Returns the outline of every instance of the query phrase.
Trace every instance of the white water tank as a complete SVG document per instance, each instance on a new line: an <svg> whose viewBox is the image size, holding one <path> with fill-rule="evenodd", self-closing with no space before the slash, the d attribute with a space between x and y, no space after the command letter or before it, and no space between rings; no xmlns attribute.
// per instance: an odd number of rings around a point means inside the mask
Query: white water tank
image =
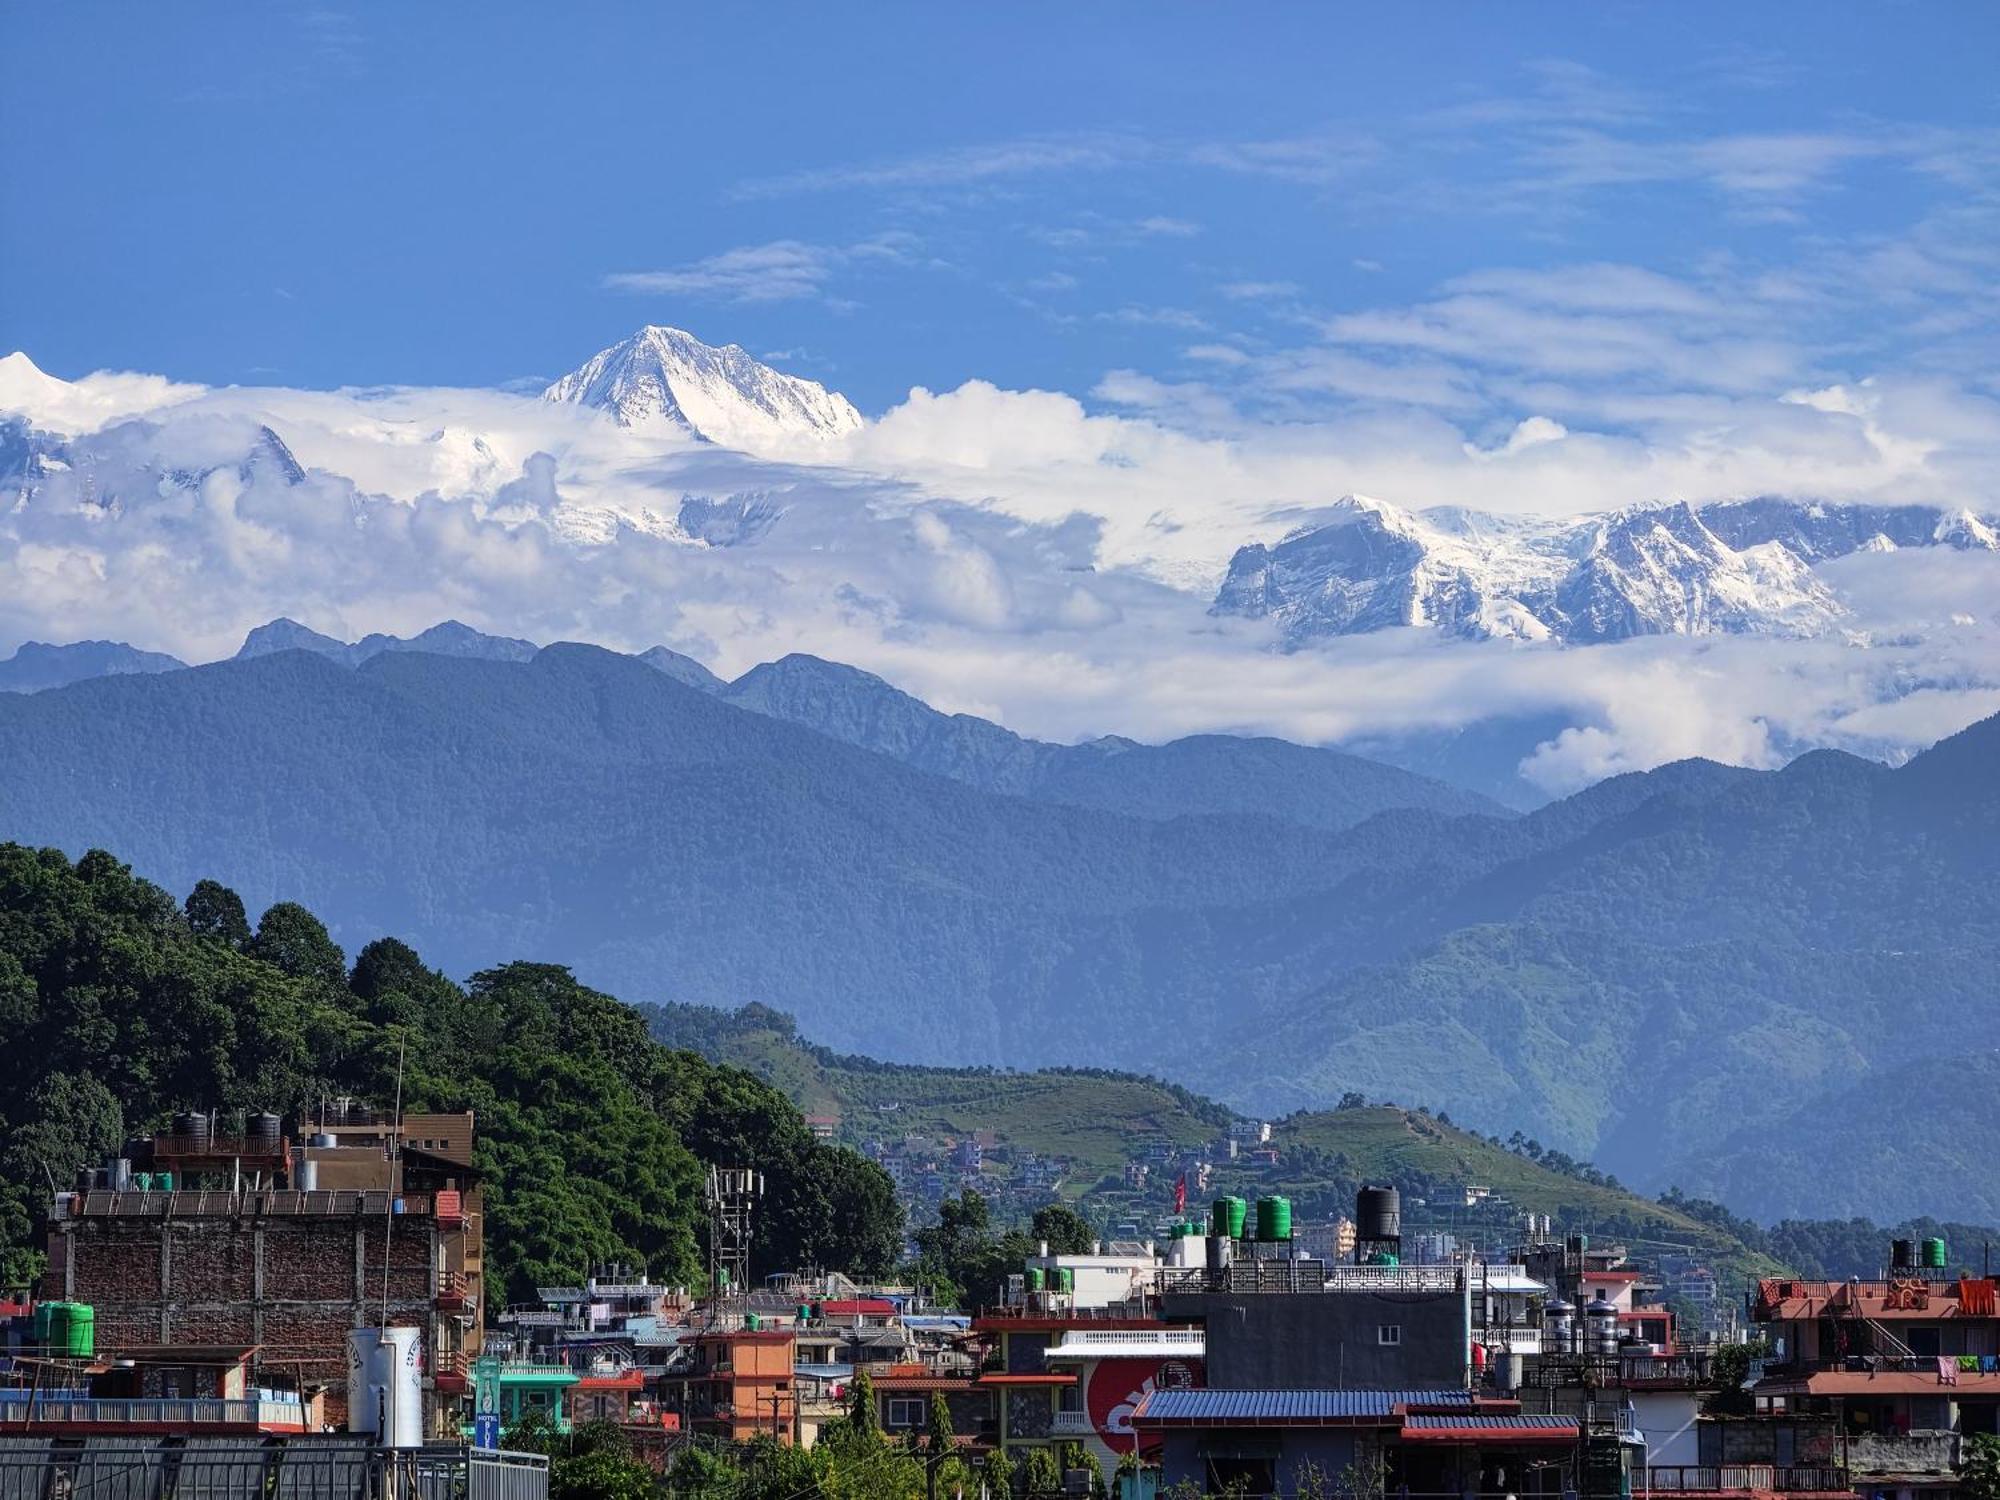
<svg viewBox="0 0 2000 1500"><path fill-rule="evenodd" d="M381 1446L397 1448L421 1447L425 1436L422 1384L422 1329L397 1325L385 1329L359 1328L350 1333L348 1359L348 1427L351 1432L371 1434Z"/></svg>

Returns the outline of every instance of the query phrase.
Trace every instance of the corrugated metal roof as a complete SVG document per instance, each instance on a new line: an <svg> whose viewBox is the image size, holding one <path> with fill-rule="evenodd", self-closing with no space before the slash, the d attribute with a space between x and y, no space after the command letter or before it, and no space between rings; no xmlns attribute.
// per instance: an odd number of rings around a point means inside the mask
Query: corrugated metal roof
<svg viewBox="0 0 2000 1500"><path fill-rule="evenodd" d="M1414 1415L1403 1419L1406 1429L1503 1430L1559 1431L1573 1433L1579 1429L1574 1417L1549 1414L1519 1414L1513 1415L1470 1414L1466 1415Z"/></svg>
<svg viewBox="0 0 2000 1500"><path fill-rule="evenodd" d="M1390 1419L1400 1407L1471 1406L1472 1397L1464 1390L1359 1390L1281 1389L1235 1390L1201 1388L1197 1389L1157 1390L1149 1394L1135 1414L1136 1421L1170 1423L1304 1423Z"/></svg>

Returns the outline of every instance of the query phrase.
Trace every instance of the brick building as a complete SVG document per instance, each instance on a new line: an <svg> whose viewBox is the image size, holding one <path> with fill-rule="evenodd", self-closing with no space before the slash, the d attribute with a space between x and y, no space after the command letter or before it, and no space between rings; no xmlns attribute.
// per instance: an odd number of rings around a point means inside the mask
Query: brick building
<svg viewBox="0 0 2000 1500"><path fill-rule="evenodd" d="M427 1431L456 1435L469 1360L478 1350L482 1228L469 1116L407 1116L400 1125L336 1122L318 1128L298 1147L272 1133L235 1137L185 1131L132 1144L134 1171L125 1182L58 1196L50 1226L43 1297L91 1304L100 1354L170 1345L249 1347L255 1369L270 1371L309 1396L323 1392L325 1421L339 1427L346 1419L347 1342L352 1329L381 1322L425 1329Z"/></svg>

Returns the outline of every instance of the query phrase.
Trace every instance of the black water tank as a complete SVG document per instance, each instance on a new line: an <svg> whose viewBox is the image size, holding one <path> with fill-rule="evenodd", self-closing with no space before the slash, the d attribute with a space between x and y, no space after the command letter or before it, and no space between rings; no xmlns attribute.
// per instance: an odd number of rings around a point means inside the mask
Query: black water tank
<svg viewBox="0 0 2000 1500"><path fill-rule="evenodd" d="M192 1141L205 1142L209 1135L209 1124L207 1114L192 1112L175 1115L173 1122L175 1135L187 1137Z"/></svg>
<svg viewBox="0 0 2000 1500"><path fill-rule="evenodd" d="M1891 1249L1891 1269L1911 1269L1917 1266L1917 1252L1916 1241L1909 1239L1893 1239Z"/></svg>
<svg viewBox="0 0 2000 1500"><path fill-rule="evenodd" d="M1400 1194L1394 1187L1363 1186L1358 1192L1356 1203L1357 1238L1361 1241L1400 1240Z"/></svg>
<svg viewBox="0 0 2000 1500"><path fill-rule="evenodd" d="M262 1112L249 1116L247 1134L252 1148L259 1151L276 1152L280 1147L282 1136L282 1123L279 1115L269 1112Z"/></svg>

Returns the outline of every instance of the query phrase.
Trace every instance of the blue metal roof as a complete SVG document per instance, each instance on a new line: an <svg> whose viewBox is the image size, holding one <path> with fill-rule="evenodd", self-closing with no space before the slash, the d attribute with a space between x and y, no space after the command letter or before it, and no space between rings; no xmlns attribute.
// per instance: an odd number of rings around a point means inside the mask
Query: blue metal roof
<svg viewBox="0 0 2000 1500"><path fill-rule="evenodd" d="M1407 1429L1553 1431L1572 1433L1578 1432L1578 1422L1574 1417L1551 1414L1527 1414L1507 1415L1485 1414L1466 1414L1462 1415L1415 1415L1405 1418L1404 1424Z"/></svg>
<svg viewBox="0 0 2000 1500"><path fill-rule="evenodd" d="M1213 1425L1390 1421L1400 1407L1471 1407L1472 1396L1465 1390L1369 1390L1269 1389L1235 1390L1197 1389L1156 1390L1149 1394L1133 1418L1138 1424Z"/></svg>

